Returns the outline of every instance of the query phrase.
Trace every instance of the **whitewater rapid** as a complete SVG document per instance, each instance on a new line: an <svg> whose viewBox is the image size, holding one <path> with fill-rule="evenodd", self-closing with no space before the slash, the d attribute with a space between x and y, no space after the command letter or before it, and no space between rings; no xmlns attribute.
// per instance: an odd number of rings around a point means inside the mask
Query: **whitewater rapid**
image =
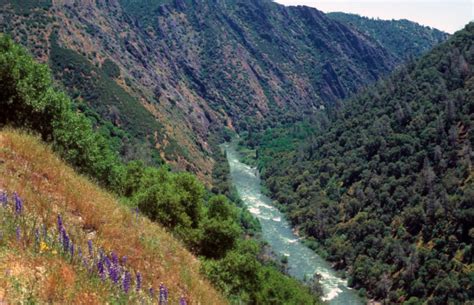
<svg viewBox="0 0 474 305"><path fill-rule="evenodd" d="M259 219L262 227L263 238L269 243L275 253L286 256L288 260L288 271L291 276L301 280L312 278L315 273L319 274L321 278L320 282L324 293L323 300L332 305L362 305L363 303L354 291L347 286L347 281L339 277L329 264L320 257L313 251L301 243L301 239L293 233L291 228L284 216L277 208L272 205L272 200L261 193L260 179L257 170L241 162L234 143L227 143L222 146L225 150L230 167L232 181L236 188L240 197L252 215Z"/></svg>

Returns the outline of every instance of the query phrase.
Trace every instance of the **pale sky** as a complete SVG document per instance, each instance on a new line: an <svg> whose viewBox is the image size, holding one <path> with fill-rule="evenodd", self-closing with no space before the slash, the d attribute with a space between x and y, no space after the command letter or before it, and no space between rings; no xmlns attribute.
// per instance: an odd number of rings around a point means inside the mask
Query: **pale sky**
<svg viewBox="0 0 474 305"><path fill-rule="evenodd" d="M340 12L353 13L369 17L384 19L406 19L451 33L463 28L468 22L474 20L474 0L273 0L276 2L286 5L303 5L315 7L324 12Z"/></svg>

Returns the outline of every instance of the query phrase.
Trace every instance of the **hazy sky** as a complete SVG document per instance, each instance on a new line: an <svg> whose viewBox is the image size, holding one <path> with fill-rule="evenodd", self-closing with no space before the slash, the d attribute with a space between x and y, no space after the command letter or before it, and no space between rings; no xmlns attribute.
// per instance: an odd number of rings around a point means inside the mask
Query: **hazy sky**
<svg viewBox="0 0 474 305"><path fill-rule="evenodd" d="M452 33L462 28L470 21L474 21L474 0L274 0L276 2L287 5L303 5L315 7L324 12L332 12L336 11L343 12L354 13L365 16L383 19L406 19L443 30L447 32Z"/></svg>

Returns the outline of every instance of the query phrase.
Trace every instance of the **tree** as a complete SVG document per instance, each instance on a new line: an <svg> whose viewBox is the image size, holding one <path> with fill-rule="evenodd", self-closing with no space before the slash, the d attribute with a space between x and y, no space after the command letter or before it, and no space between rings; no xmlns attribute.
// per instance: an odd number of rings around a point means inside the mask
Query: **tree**
<svg viewBox="0 0 474 305"><path fill-rule="evenodd" d="M234 247L237 239L242 232L238 224L237 215L236 211L230 204L225 196L219 195L211 198L209 202L209 206L207 214L202 226L201 254L213 258L219 258L224 256L226 252Z"/></svg>

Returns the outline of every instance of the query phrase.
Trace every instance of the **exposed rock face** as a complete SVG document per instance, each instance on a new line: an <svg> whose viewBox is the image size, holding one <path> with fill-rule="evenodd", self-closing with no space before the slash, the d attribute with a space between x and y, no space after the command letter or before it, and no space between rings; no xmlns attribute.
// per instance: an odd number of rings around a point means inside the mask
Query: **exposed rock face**
<svg viewBox="0 0 474 305"><path fill-rule="evenodd" d="M111 93L90 97L85 86L76 86L86 78L93 79L102 72L84 73L73 73L62 65L56 65L55 74L60 81L67 76L69 80L67 87L71 94L82 97L100 115L153 147L159 148L161 156L182 169L188 169L206 176L210 173L212 162L208 140L209 133L229 125L239 129L285 119L295 119L353 93L361 86L372 82L395 67L399 62L396 56L374 40L312 8L304 7L285 7L266 0L215 0L209 1L187 0L163 1L127 0L102 0L90 1L57 0L39 2L38 6L19 8L15 1L0 1L2 5L0 16L4 31L11 32L16 39L31 49L36 56L46 62L50 57L53 35L58 47L74 51L92 67L100 67L107 57L120 68L120 75L111 82L105 81L95 85L99 88L117 86ZM145 109L147 113L132 114L127 109ZM152 118L159 124L140 124Z"/></svg>

